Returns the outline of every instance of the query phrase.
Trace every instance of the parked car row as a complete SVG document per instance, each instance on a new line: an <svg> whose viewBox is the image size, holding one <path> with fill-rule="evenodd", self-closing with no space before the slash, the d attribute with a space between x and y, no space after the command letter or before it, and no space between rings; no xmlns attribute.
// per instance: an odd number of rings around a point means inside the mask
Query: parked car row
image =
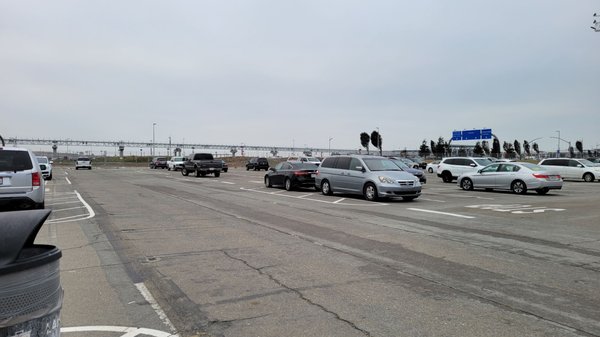
<svg viewBox="0 0 600 337"><path fill-rule="evenodd" d="M416 176L402 169L393 160L384 157L361 155L338 155L325 158L320 165L298 161L283 162L271 168L264 178L265 187L271 187L275 185L280 185L289 190L299 187L313 187L326 195L331 195L335 193L342 193L363 195L366 200L375 201L384 198L400 197L406 200L413 200L421 195L421 183Z"/></svg>

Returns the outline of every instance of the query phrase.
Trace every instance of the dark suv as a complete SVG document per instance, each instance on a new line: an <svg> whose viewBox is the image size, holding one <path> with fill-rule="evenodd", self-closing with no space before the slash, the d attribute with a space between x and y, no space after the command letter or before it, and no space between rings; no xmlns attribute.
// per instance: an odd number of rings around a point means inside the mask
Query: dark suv
<svg viewBox="0 0 600 337"><path fill-rule="evenodd" d="M269 168L269 164L267 158L261 157L253 157L247 162L246 167L247 170L253 169L255 170L259 170L264 169L266 172Z"/></svg>
<svg viewBox="0 0 600 337"><path fill-rule="evenodd" d="M168 168L167 159L164 157L154 157L150 163L149 165L151 169L163 168L162 169Z"/></svg>

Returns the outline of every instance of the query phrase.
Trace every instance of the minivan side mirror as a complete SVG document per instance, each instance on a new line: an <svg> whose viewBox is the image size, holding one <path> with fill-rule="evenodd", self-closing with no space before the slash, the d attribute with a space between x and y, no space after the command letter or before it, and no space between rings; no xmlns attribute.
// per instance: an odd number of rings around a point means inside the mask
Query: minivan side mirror
<svg viewBox="0 0 600 337"><path fill-rule="evenodd" d="M578 164L577 167L582 168L585 166L581 164Z"/></svg>
<svg viewBox="0 0 600 337"><path fill-rule="evenodd" d="M356 170L360 171L364 173L366 172L366 169L362 166L356 166Z"/></svg>
<svg viewBox="0 0 600 337"><path fill-rule="evenodd" d="M470 165L471 167L475 167L478 166L474 163L471 163Z"/></svg>

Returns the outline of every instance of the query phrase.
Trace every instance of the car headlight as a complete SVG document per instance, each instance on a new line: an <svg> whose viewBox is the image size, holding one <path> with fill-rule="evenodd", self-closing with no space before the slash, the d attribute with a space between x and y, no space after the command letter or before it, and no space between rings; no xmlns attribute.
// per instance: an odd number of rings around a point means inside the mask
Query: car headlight
<svg viewBox="0 0 600 337"><path fill-rule="evenodd" d="M381 183L394 184L396 183L396 181L388 177L384 176L380 176L378 177Z"/></svg>

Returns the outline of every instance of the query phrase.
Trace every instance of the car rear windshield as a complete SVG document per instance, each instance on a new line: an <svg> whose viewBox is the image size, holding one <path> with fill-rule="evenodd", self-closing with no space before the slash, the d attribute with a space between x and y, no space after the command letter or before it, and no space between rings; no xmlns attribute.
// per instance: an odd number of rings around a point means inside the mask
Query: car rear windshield
<svg viewBox="0 0 600 337"><path fill-rule="evenodd" d="M0 171L21 171L33 169L33 165L28 152L24 151L0 150Z"/></svg>
<svg viewBox="0 0 600 337"><path fill-rule="evenodd" d="M204 153L197 153L199 154L194 154L193 159L194 160L213 160L214 158L212 154Z"/></svg>
<svg viewBox="0 0 600 337"><path fill-rule="evenodd" d="M371 171L402 171L395 163L388 159L378 158L366 158L364 159L363 159L366 165L369 169Z"/></svg>
<svg viewBox="0 0 600 337"><path fill-rule="evenodd" d="M90 159L89 158L81 157L76 160L81 161L90 161Z"/></svg>
<svg viewBox="0 0 600 337"><path fill-rule="evenodd" d="M38 164L39 163L48 163L48 158L46 157L37 157Z"/></svg>
<svg viewBox="0 0 600 337"><path fill-rule="evenodd" d="M291 163L293 169L304 170L316 170L317 168L317 166L315 164L311 163Z"/></svg>
<svg viewBox="0 0 600 337"><path fill-rule="evenodd" d="M479 165L486 166L492 163L493 162L488 159L482 158L477 158L479 159L474 159Z"/></svg>

